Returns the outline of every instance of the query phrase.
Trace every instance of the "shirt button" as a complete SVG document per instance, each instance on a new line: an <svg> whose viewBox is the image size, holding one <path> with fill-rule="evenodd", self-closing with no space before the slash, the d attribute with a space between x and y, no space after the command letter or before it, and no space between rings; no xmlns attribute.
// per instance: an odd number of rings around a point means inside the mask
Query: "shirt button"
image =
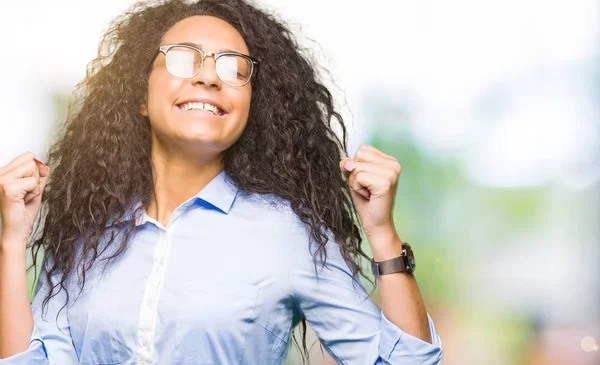
<svg viewBox="0 0 600 365"><path fill-rule="evenodd" d="M153 298L148 298L147 301L147 306L150 308L152 308Z"/></svg>
<svg viewBox="0 0 600 365"><path fill-rule="evenodd" d="M140 336L139 342L139 346L144 347L147 345L147 341L145 337L145 336L141 337Z"/></svg>

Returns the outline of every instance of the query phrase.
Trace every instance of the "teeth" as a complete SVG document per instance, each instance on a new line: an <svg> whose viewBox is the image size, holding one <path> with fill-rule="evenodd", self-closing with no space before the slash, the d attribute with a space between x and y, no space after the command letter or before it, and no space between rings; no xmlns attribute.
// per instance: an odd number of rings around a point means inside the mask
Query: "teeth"
<svg viewBox="0 0 600 365"><path fill-rule="evenodd" d="M220 115L222 114L221 110L217 107L213 105L207 103L197 102L190 102L180 105L180 108L187 111L192 110L205 110L210 112L214 114L215 115Z"/></svg>

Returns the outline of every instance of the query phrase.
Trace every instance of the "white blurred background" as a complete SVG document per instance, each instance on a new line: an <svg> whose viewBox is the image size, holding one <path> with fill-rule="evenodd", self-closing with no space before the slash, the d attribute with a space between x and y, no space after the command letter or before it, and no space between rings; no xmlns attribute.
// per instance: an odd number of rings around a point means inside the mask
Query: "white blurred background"
<svg viewBox="0 0 600 365"><path fill-rule="evenodd" d="M600 4L593 0L550 1L532 0L477 1L473 0L443 1L372 0L366 3L340 0L255 0L261 5L281 15L331 75L326 77L351 128L351 151L365 141L398 158L404 166L397 201L396 220L401 237L414 245L419 266L416 276L446 348L445 365L479 364L502 365L600 364L600 230ZM0 32L3 36L0 66L0 166L28 149L43 158L58 126L62 123L73 86L84 76L87 63L95 56L98 42L109 22L134 2L127 0L44 0L0 3ZM321 353L315 350L311 364L323 364ZM288 363L297 363L293 352Z"/></svg>

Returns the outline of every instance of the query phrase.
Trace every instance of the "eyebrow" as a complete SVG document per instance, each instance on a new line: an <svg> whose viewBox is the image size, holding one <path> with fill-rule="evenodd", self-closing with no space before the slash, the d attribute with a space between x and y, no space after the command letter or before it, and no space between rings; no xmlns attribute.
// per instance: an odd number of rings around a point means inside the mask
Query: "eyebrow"
<svg viewBox="0 0 600 365"><path fill-rule="evenodd" d="M191 42L178 42L178 44L181 44L190 46L198 48L203 50L202 45ZM243 53L241 52L226 48L222 48L218 50L217 51L216 53L228 52Z"/></svg>

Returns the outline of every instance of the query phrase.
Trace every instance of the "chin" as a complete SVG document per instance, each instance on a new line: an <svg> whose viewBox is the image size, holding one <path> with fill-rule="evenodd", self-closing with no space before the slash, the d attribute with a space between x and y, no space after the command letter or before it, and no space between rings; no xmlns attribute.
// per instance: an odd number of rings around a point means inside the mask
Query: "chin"
<svg viewBox="0 0 600 365"><path fill-rule="evenodd" d="M189 124L182 128L174 132L178 139L193 141L197 141L199 142L204 141L209 142L218 140L223 133L222 128L215 128L215 126L211 126L198 124Z"/></svg>
<svg viewBox="0 0 600 365"><path fill-rule="evenodd" d="M188 134L180 136L177 139L176 144L184 148L194 152L203 151L209 151L218 153L224 151L230 145L217 136L213 135L198 133Z"/></svg>

